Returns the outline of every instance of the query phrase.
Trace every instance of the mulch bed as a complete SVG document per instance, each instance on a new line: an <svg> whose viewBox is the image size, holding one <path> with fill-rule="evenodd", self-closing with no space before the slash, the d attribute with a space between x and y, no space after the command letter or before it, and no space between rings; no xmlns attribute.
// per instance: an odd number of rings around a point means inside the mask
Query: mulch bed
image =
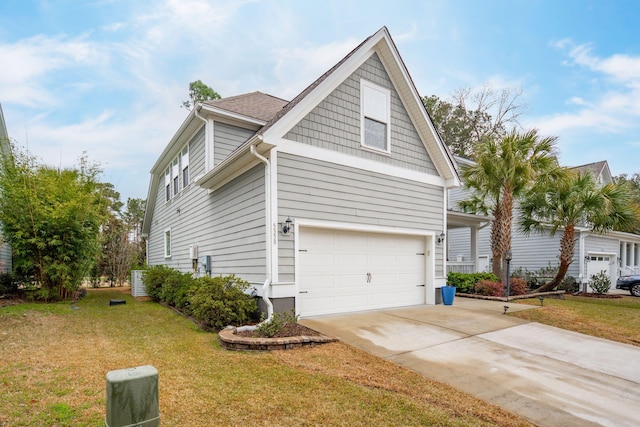
<svg viewBox="0 0 640 427"><path fill-rule="evenodd" d="M282 338L300 336L320 336L321 334L314 330L304 326L297 323L292 324L288 324L281 330L272 337L275 338ZM235 334L236 335L249 338L261 338L255 331L236 331Z"/></svg>
<svg viewBox="0 0 640 427"><path fill-rule="evenodd" d="M623 295L617 294L601 294L595 293L581 292L577 292L571 295L575 296L605 299L610 299L623 298Z"/></svg>

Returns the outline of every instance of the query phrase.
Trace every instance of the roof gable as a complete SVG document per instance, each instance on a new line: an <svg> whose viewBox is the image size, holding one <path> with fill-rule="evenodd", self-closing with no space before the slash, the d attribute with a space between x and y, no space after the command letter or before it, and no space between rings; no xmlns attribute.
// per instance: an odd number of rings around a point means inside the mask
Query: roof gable
<svg viewBox="0 0 640 427"><path fill-rule="evenodd" d="M386 27L383 27L373 35L364 40L361 44L348 54L339 62L315 81L289 103L268 123L257 132L266 140L277 139L281 138L366 61L373 55L377 54L384 66L423 143L439 174L446 180L448 185L457 186L460 182L451 154L442 142L433 125L409 74Z"/></svg>
<svg viewBox="0 0 640 427"><path fill-rule="evenodd" d="M589 172L596 180L598 182L604 185L608 184L613 182L613 178L607 162L606 160L603 161L595 162L583 165L576 166L572 168L581 172Z"/></svg>

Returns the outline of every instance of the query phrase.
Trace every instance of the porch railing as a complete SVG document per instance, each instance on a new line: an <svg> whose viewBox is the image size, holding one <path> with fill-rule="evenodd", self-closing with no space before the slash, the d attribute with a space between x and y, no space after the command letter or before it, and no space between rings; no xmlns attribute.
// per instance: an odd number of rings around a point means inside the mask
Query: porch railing
<svg viewBox="0 0 640 427"><path fill-rule="evenodd" d="M476 267L474 262L447 262L447 273L451 272L464 273L472 273L476 272Z"/></svg>
<svg viewBox="0 0 640 427"><path fill-rule="evenodd" d="M626 266L624 267L619 267L618 270L619 276L634 275L640 275L640 266Z"/></svg>

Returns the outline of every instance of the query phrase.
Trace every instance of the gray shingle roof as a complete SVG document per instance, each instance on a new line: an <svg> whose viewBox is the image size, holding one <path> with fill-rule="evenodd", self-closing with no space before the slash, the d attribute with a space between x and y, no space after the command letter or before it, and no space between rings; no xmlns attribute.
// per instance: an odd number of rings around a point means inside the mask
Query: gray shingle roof
<svg viewBox="0 0 640 427"><path fill-rule="evenodd" d="M267 122L270 120L288 104L288 101L257 91L249 93L233 96L217 100L202 102L207 105Z"/></svg>
<svg viewBox="0 0 640 427"><path fill-rule="evenodd" d="M600 162L595 162L583 165L576 166L571 169L576 169L581 172L586 171L591 173L595 178L599 177L606 165L607 161L598 161Z"/></svg>

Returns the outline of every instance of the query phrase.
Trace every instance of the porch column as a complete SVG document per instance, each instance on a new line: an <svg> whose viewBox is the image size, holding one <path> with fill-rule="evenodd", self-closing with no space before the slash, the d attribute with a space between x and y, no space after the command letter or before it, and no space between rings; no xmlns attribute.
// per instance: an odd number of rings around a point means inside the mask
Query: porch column
<svg viewBox="0 0 640 427"><path fill-rule="evenodd" d="M474 264L474 272L478 272L479 260L478 255L479 249L478 244L479 238L479 230L477 226L474 225L470 227L470 257Z"/></svg>
<svg viewBox="0 0 640 427"><path fill-rule="evenodd" d="M635 263L636 257L635 251L636 247L636 244L631 244L630 247L630 252L629 266L634 267L636 266L636 261Z"/></svg>
<svg viewBox="0 0 640 427"><path fill-rule="evenodd" d="M620 245L620 254L621 262L620 266L623 268L627 266L627 242L621 242Z"/></svg>

